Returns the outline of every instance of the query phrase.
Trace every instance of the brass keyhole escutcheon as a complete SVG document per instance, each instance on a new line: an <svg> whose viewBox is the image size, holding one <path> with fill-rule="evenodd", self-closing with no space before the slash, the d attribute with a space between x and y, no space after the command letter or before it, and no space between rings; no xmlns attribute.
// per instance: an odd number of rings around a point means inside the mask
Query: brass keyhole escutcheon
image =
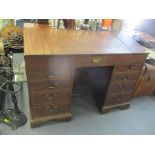
<svg viewBox="0 0 155 155"><path fill-rule="evenodd" d="M92 62L96 64L100 64L102 60L102 58L98 56L92 58Z"/></svg>

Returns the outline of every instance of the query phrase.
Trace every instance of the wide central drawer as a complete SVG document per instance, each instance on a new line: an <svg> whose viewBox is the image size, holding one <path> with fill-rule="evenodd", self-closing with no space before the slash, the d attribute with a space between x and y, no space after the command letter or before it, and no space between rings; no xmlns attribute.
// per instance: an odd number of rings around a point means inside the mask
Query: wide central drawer
<svg viewBox="0 0 155 155"><path fill-rule="evenodd" d="M121 66L122 64L126 64L128 65L124 66L123 67L125 70L130 70L130 69L135 71L139 71L140 70L140 66L137 64L136 64L137 62L141 64L145 61L144 60L145 56L144 55L140 55L136 56L129 54L124 55L123 53L122 55L114 54L108 55L104 54L106 55L82 55L84 56L78 55L70 57L73 59L71 61L73 65L77 66L75 67L94 66L111 66L116 65ZM121 67L117 68L118 71L122 71L122 67ZM131 66L130 64L135 64Z"/></svg>
<svg viewBox="0 0 155 155"><path fill-rule="evenodd" d="M43 80L39 82L31 82L31 91L34 92L34 91L48 89L48 90L59 89L70 88L71 86L71 82L69 78L61 78L59 79Z"/></svg>
<svg viewBox="0 0 155 155"><path fill-rule="evenodd" d="M50 104L56 103L60 101L62 103L63 100L67 100L69 101L71 94L71 90L67 90L67 89L63 91L43 91L39 92L38 90L37 94L31 94L31 102L33 106L42 106Z"/></svg>

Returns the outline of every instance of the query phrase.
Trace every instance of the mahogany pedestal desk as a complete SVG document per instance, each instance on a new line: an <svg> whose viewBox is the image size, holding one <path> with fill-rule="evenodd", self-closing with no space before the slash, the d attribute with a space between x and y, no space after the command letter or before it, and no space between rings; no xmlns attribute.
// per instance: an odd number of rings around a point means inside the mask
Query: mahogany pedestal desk
<svg viewBox="0 0 155 155"><path fill-rule="evenodd" d="M62 120L69 119L73 116L70 108L72 104L71 99L73 95L86 94L92 95L100 112L105 113L114 108L118 107L122 109L126 109L129 108L129 101L131 98L139 75L147 55L142 47L141 47L129 37L127 37L122 33L116 35L110 32L100 31L72 30L67 30L53 29L47 26L38 24L33 27L24 27L24 53L28 83L29 97L31 121L31 127L35 127L43 123L53 120Z"/></svg>

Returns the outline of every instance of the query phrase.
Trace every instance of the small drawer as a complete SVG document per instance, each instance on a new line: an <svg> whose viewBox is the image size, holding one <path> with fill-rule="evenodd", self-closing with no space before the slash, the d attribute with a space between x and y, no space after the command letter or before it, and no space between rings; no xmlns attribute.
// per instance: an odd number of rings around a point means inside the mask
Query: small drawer
<svg viewBox="0 0 155 155"><path fill-rule="evenodd" d="M139 75L139 72L130 72L128 73L113 73L111 81L111 83L125 82L130 81L136 81Z"/></svg>
<svg viewBox="0 0 155 155"><path fill-rule="evenodd" d="M33 119L40 117L50 116L53 115L63 113L69 112L69 104L63 104L59 105L57 104L53 104L53 105L36 108L36 107L31 108L31 115Z"/></svg>
<svg viewBox="0 0 155 155"><path fill-rule="evenodd" d="M51 104L58 102L66 101L67 100L69 101L71 95L71 91L69 90L60 91L56 91L52 90L50 91L46 90L48 91L37 91L37 93L35 94L31 94L31 102L32 106L43 106Z"/></svg>
<svg viewBox="0 0 155 155"><path fill-rule="evenodd" d="M25 57L26 66L27 70L32 71L41 71L45 70L58 69L63 69L61 70L65 69L65 70L69 69L70 64L69 63L69 58L66 56L52 56L46 55L48 56L44 55L36 55L38 56L34 55L36 56L29 56Z"/></svg>
<svg viewBox="0 0 155 155"><path fill-rule="evenodd" d="M128 93L118 93L111 95L107 95L106 100L104 104L106 106L115 105L120 104L126 102L128 102L131 97L132 92L131 94L131 92L126 92Z"/></svg>
<svg viewBox="0 0 155 155"><path fill-rule="evenodd" d="M51 80L53 79L49 80L44 80L40 82L31 82L31 91L33 92L39 90L49 89L50 90L57 89L61 89L70 88L71 86L71 82L69 78L62 78L60 79L55 79Z"/></svg>
<svg viewBox="0 0 155 155"><path fill-rule="evenodd" d="M114 69L114 72L124 72L137 71L141 71L143 64L129 64L125 65L117 65L119 66L116 65Z"/></svg>
<svg viewBox="0 0 155 155"><path fill-rule="evenodd" d="M112 84L109 86L108 93L114 93L128 91L132 91L134 89L136 82L136 81L132 82L125 82L114 84Z"/></svg>
<svg viewBox="0 0 155 155"><path fill-rule="evenodd" d="M29 78L31 82L35 81L36 83L36 81L49 80L59 78L59 77L68 78L70 77L70 73L69 70L51 70L47 71L41 71L35 72L29 71Z"/></svg>

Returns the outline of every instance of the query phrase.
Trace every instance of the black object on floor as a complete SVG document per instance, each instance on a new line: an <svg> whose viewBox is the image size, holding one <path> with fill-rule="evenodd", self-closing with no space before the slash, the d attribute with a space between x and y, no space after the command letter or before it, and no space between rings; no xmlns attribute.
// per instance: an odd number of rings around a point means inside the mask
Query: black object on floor
<svg viewBox="0 0 155 155"><path fill-rule="evenodd" d="M6 94L2 91L0 89L0 111L3 109L5 101L5 96ZM0 86L2 84L0 81Z"/></svg>
<svg viewBox="0 0 155 155"><path fill-rule="evenodd" d="M13 55L12 56L13 52L9 52L9 54L4 58L8 59L9 63L5 65L4 63L4 76L2 84L0 86L0 91L6 93L10 93L11 95L12 101L14 105L14 109L5 109L5 106L2 110L0 114L0 120L1 122L6 124L12 127L13 131L14 130L23 125L27 122L27 118L23 112L22 113L18 107L18 104L16 94L17 93L21 90L21 85L19 83L13 82L14 73L13 72L13 63L12 59ZM18 89L16 91L14 88L15 85Z"/></svg>
<svg viewBox="0 0 155 155"><path fill-rule="evenodd" d="M6 109L2 110L0 115L2 122L12 127L13 131L14 130L23 125L27 122L27 118L23 112L22 113L18 107L18 104L17 99L15 93L18 93L20 91L21 87L19 87L19 88L16 92L14 89L13 83L14 84L18 85L16 83L12 82L5 82L7 83L3 83L5 84L5 88L9 88L9 90L6 90L6 92L10 92L11 94L12 101L14 105L14 109ZM3 91L5 92L5 90Z"/></svg>
<svg viewBox="0 0 155 155"><path fill-rule="evenodd" d="M155 59L151 58L147 59L146 58L146 63L153 65L155 65Z"/></svg>
<svg viewBox="0 0 155 155"><path fill-rule="evenodd" d="M5 56L1 56L0 63L0 85L2 85L4 81L5 77L5 73L3 67L3 63L6 63L6 59L1 58ZM5 101L5 95L6 95L1 89L0 92L0 111L3 109ZM5 89L4 86L3 89Z"/></svg>

